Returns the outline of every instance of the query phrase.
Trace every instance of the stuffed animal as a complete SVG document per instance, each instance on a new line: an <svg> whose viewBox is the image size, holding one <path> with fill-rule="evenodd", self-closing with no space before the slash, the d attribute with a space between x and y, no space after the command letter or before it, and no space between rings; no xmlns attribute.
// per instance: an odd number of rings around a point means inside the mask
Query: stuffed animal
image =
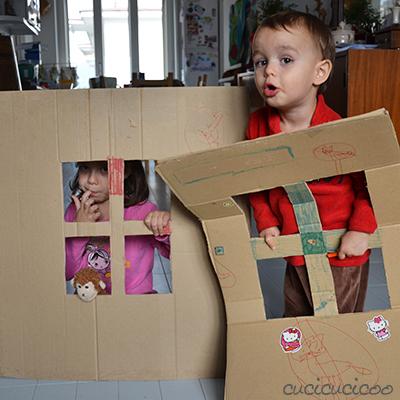
<svg viewBox="0 0 400 400"><path fill-rule="evenodd" d="M99 294L106 294L106 284L102 281L101 276L97 271L92 268L85 268L76 273L72 281L72 285L75 289L78 296L82 301L89 302L93 300Z"/></svg>

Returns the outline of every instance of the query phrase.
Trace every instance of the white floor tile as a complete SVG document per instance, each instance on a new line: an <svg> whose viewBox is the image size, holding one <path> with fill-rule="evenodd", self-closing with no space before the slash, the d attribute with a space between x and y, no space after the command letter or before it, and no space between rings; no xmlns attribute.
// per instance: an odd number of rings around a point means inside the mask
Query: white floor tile
<svg viewBox="0 0 400 400"><path fill-rule="evenodd" d="M25 386L34 386L37 384L37 380L21 379L4 377L0 377L0 388L6 387ZM1 396L0 399L2 400Z"/></svg>
<svg viewBox="0 0 400 400"><path fill-rule="evenodd" d="M118 400L163 400L161 396L161 391L160 386L158 381L143 381L127 382L119 381L119 396Z"/></svg>
<svg viewBox="0 0 400 400"><path fill-rule="evenodd" d="M182 380L180 381L160 381L161 390L162 396L162 400L206 400L199 380Z"/></svg>
<svg viewBox="0 0 400 400"><path fill-rule="evenodd" d="M201 385L206 398L206 400L224 400L224 380L222 379L201 379L200 382Z"/></svg>
<svg viewBox="0 0 400 400"><path fill-rule="evenodd" d="M33 400L75 400L77 391L77 383L58 383L51 383L43 384L41 383L37 385L34 395Z"/></svg>
<svg viewBox="0 0 400 400"><path fill-rule="evenodd" d="M77 393L76 400L118 400L118 382L116 381L108 382L78 382L77 389Z"/></svg>
<svg viewBox="0 0 400 400"><path fill-rule="evenodd" d="M0 387L0 399L3 400L32 400L33 398L34 393L36 385L36 384L32 386L26 386L4 387Z"/></svg>

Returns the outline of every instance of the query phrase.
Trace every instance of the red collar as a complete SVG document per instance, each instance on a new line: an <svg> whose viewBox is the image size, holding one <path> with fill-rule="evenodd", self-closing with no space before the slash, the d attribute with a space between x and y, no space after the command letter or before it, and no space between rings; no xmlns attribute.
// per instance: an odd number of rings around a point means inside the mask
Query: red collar
<svg viewBox="0 0 400 400"><path fill-rule="evenodd" d="M317 104L313 115L311 121L310 126L314 126L317 125L334 120L341 119L340 115L327 106L325 102L322 93L317 98ZM267 118L269 129L269 134L275 134L281 132L280 122L280 118L278 110L274 108L267 107Z"/></svg>

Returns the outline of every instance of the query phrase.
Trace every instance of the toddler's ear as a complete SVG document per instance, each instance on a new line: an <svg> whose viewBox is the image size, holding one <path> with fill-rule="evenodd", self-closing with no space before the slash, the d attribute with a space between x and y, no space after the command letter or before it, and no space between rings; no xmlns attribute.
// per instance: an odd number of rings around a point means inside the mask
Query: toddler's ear
<svg viewBox="0 0 400 400"><path fill-rule="evenodd" d="M332 70L332 63L330 60L326 59L321 61L316 65L314 82L314 85L319 86L326 82L329 77Z"/></svg>

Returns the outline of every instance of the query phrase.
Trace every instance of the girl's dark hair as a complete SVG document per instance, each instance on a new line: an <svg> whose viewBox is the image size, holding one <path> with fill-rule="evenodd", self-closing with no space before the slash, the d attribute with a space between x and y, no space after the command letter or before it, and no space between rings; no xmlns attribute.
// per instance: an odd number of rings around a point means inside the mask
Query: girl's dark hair
<svg viewBox="0 0 400 400"><path fill-rule="evenodd" d="M320 50L324 60L326 59L331 60L333 68L336 52L335 43L329 27L314 15L292 10L277 13L267 17L261 23L258 28L258 30L265 28L269 28L273 30L288 29L295 26L299 27L304 27L309 33ZM325 92L329 78L328 80L319 87L319 93ZM333 71L332 69L330 76L332 76Z"/></svg>
<svg viewBox="0 0 400 400"><path fill-rule="evenodd" d="M142 202L147 200L149 196L149 190L143 166L142 161L136 160L124 161L124 171L125 175L124 182L124 206L125 208ZM79 162L75 164L78 168L78 170L73 180L69 184L72 193L79 188L79 171L79 167L85 165L85 162ZM107 161L100 161L103 167L107 169L108 165Z"/></svg>
<svg viewBox="0 0 400 400"><path fill-rule="evenodd" d="M136 160L129 161L125 161L125 168L124 191L124 207L128 207L142 202L147 200L149 196L149 189L146 178L143 166L142 161Z"/></svg>

